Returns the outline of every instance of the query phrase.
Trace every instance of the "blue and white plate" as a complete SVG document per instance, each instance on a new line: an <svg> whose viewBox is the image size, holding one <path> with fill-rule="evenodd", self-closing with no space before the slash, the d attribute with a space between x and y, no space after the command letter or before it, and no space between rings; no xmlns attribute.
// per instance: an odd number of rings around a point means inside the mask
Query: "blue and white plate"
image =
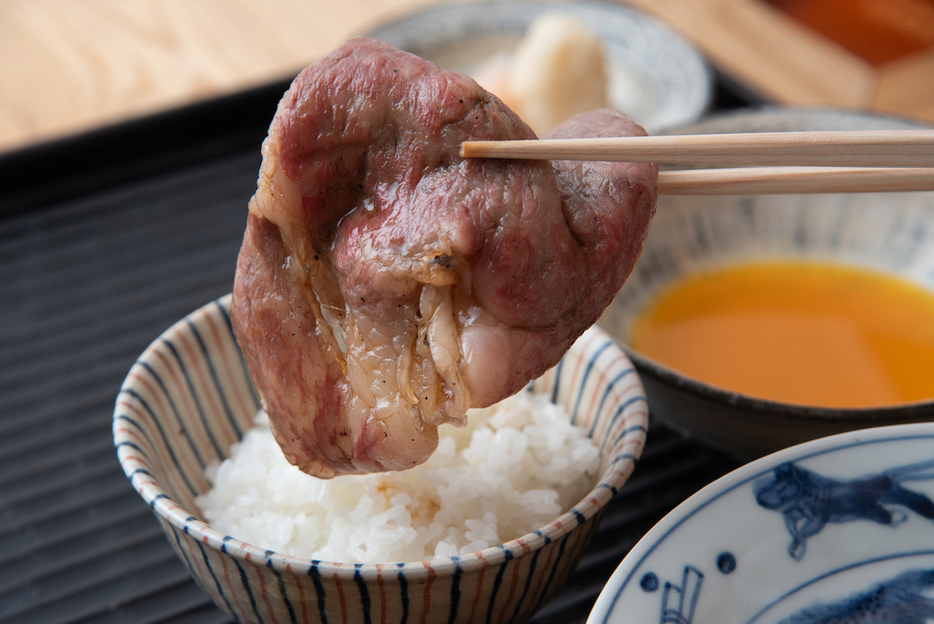
<svg viewBox="0 0 934 624"><path fill-rule="evenodd" d="M469 74L496 53L508 52L515 48L534 19L545 13L559 13L574 17L602 39L610 67L610 98L613 106L626 113L652 133L695 121L706 111L712 96L712 73L700 53L687 41L659 20L617 2L594 0L567 2L559 0L482 0L437 4L403 15L370 31L369 35L434 62L444 68Z"/></svg>
<svg viewBox="0 0 934 624"><path fill-rule="evenodd" d="M670 513L637 544L619 566L597 600L587 624L677 623L682 624L797 624L857 622L899 622L920 624L934 620L934 423L884 427L842 434L799 445L752 462L707 486Z"/></svg>

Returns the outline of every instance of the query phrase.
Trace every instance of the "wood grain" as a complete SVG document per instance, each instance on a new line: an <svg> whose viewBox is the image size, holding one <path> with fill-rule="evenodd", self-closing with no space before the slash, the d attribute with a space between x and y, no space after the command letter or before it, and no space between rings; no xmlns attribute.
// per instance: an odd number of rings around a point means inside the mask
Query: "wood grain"
<svg viewBox="0 0 934 624"><path fill-rule="evenodd" d="M927 120L934 121L934 50L926 51L889 63L880 74L878 80L878 90L873 106L876 110L911 116Z"/></svg>
<svg viewBox="0 0 934 624"><path fill-rule="evenodd" d="M934 121L934 50L923 50L913 55L877 66L873 66L817 32L802 26L780 10L762 0L625 0L630 4L664 21L699 48L713 64L735 79L778 103L794 105L827 106L873 110Z"/></svg>
<svg viewBox="0 0 934 624"><path fill-rule="evenodd" d="M658 194L675 195L777 194L880 192L934 191L934 168L896 168L890 167L876 168L854 167L790 167L755 167L662 171L658 178Z"/></svg>
<svg viewBox="0 0 934 624"><path fill-rule="evenodd" d="M934 130L912 129L908 130L870 130L816 131L646 136L513 140L464 141L459 152L465 157L553 160L574 160L673 163L699 165L758 165L775 166L790 165L868 167L934 167Z"/></svg>
<svg viewBox="0 0 934 624"><path fill-rule="evenodd" d="M84 0L1 0L0 5L0 152L288 77L350 36L365 32L400 13L430 3L453 0ZM790 19L760 0L621 0L660 18L696 44L717 67L777 102L792 104L816 104L874 109L934 120L934 54L924 54L875 70L817 34L798 27Z"/></svg>
<svg viewBox="0 0 934 624"><path fill-rule="evenodd" d="M88 0L3 0L0 4L0 152L61 136L290 76L349 37L364 32L377 23L419 4L418 0Z"/></svg>

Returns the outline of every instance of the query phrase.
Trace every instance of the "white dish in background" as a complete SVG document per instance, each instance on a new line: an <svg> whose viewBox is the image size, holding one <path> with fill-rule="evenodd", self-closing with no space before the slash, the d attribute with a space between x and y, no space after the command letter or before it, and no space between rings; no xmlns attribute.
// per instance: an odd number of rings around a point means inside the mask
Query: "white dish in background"
<svg viewBox="0 0 934 624"><path fill-rule="evenodd" d="M712 73L700 54L686 41L661 22L634 9L614 2L570 2L522 0L514 2L459 2L434 6L406 15L372 30L368 35L432 61L444 68L470 74L495 54L512 51L534 19L546 13L559 13L574 17L602 40L606 56L610 62L609 97L614 108L626 113L653 134L665 129L694 121L706 111L712 95Z"/></svg>
<svg viewBox="0 0 934 624"><path fill-rule="evenodd" d="M808 624L820 622L926 622L934 617L934 423L883 427L841 434L795 446L750 463L707 486L663 518L627 555L599 596L587 624L628 624L638 622L676 622L682 624Z"/></svg>

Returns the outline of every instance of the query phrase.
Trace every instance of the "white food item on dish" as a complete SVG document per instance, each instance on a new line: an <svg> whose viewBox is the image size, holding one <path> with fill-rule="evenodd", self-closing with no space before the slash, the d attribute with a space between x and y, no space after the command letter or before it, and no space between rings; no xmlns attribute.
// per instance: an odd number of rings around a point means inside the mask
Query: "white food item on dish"
<svg viewBox="0 0 934 624"><path fill-rule="evenodd" d="M574 17L557 13L546 13L535 19L531 24L526 34L511 54L496 53L474 72L475 79L485 88L498 96L539 134L547 132L574 114L610 106L609 91L610 72L601 39Z"/></svg>

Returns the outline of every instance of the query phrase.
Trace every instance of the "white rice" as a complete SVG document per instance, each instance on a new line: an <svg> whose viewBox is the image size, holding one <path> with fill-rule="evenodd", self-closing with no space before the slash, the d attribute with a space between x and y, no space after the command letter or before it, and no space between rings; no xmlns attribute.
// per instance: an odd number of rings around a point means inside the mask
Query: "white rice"
<svg viewBox="0 0 934 624"><path fill-rule="evenodd" d="M583 430L571 425L566 412L542 396L523 392L489 409L471 411L466 428L442 427L439 448L427 462L409 471L320 479L302 473L286 461L273 438L264 413L260 412L252 429L231 450L231 458L205 471L214 488L196 500L206 521L217 530L260 547L303 558L354 563L407 562L469 553L514 539L547 524L579 502L593 486L599 462L599 451Z"/></svg>

